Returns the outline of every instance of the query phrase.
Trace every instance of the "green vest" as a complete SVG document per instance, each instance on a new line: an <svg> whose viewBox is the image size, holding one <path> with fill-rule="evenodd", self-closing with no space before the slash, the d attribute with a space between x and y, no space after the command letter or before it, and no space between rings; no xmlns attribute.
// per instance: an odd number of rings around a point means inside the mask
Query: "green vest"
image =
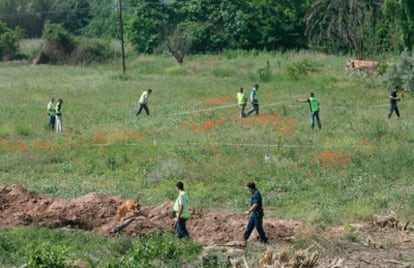
<svg viewBox="0 0 414 268"><path fill-rule="evenodd" d="M179 210L179 201L180 197L182 197L184 201L183 206L183 211L180 218L184 219L188 219L190 215L189 212L189 197L187 193L185 192L180 192L179 195L176 200L173 208L174 212L178 212Z"/></svg>
<svg viewBox="0 0 414 268"><path fill-rule="evenodd" d="M246 104L246 100L245 93L240 93L240 91L237 95L238 103L239 105L243 105Z"/></svg>
<svg viewBox="0 0 414 268"><path fill-rule="evenodd" d="M256 88L255 90L253 90L251 94L252 94L252 97L253 101L258 101L258 92Z"/></svg>
<svg viewBox="0 0 414 268"><path fill-rule="evenodd" d="M312 112L318 111L319 109L319 103L318 99L314 97L310 97L309 100L310 104L310 108Z"/></svg>
<svg viewBox="0 0 414 268"><path fill-rule="evenodd" d="M49 113L51 116L55 116L56 112L55 113L56 105L55 103L51 103L50 105L50 109L53 111L49 111Z"/></svg>

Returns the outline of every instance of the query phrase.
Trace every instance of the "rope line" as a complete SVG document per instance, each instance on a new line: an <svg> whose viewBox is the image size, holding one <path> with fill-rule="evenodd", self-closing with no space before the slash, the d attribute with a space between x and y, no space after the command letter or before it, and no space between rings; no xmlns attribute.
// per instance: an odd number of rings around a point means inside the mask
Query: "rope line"
<svg viewBox="0 0 414 268"><path fill-rule="evenodd" d="M337 146L312 145L303 145L281 144L262 144L240 143L200 143L196 142L180 143L166 143L153 141L153 146L160 146L183 147L190 147L188 146L195 147L209 146L222 147L250 147L255 148L253 147L260 148L304 148L308 149L311 148L316 149L314 148L327 149L327 148L334 149L350 149L355 148L353 149L366 148L383 148L385 149L391 147L395 147L391 145L389 146L362 145ZM148 145L148 143L134 143L120 144L104 143L99 144L83 145L86 147L96 147L119 146L137 146ZM411 147L413 146L409 145Z"/></svg>
<svg viewBox="0 0 414 268"><path fill-rule="evenodd" d="M229 104L227 105L219 106L203 109L185 112L180 112L172 114L171 115L165 117L170 117L175 116L184 115L197 113L211 111L229 108L233 108L237 107L237 104ZM283 105L283 102L278 102L276 103L267 104L263 105L260 105L260 107L269 107L279 105ZM377 105L370 105L365 107L371 107L375 108L384 107L388 107L389 105L384 104L381 104ZM332 107L335 109L338 108L349 108L349 106L346 106L336 105ZM297 105L289 104L290 105L285 105L283 106L292 107L297 107Z"/></svg>

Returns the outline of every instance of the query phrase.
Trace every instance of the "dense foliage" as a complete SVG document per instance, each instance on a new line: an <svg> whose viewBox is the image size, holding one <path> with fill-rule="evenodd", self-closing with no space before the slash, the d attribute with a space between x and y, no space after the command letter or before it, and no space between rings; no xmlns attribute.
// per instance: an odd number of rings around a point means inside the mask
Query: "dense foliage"
<svg viewBox="0 0 414 268"><path fill-rule="evenodd" d="M130 238L122 235L110 238L100 237L100 235L76 231L67 234L63 231L34 227L12 229L0 228L0 267L11 267L16 264L20 264L30 268L42 268L46 267L61 268L70 268L89 267L103 267L110 268L121 267L126 268L131 267L183 267L183 263L194 261L195 257L200 253L201 247L198 243L190 240L183 243L168 233L157 233L143 237ZM81 260L84 265L74 265ZM97 253L101 257L94 257Z"/></svg>
<svg viewBox="0 0 414 268"><path fill-rule="evenodd" d="M19 41L22 36L22 32L18 27L14 30L8 28L5 24L0 21L0 59L3 60L8 60L16 58L19 54Z"/></svg>
<svg viewBox="0 0 414 268"><path fill-rule="evenodd" d="M112 58L115 54L108 41L101 39L90 39L83 37L76 37L71 34L60 24L55 24L48 22L46 22L42 36L44 44L41 48L41 50L34 60L35 63L73 64L75 65L89 63L103 62Z"/></svg>
<svg viewBox="0 0 414 268"><path fill-rule="evenodd" d="M351 53L360 58L378 57L387 51L401 51L407 47L410 51L414 41L414 7L409 0L353 0L349 1L331 0L304 1L300 0L258 0L254 1L242 0L211 0L207 1L191 0L102 0L67 0L63 1L51 0L2 0L0 4L0 18L12 29L19 25L29 37L40 37L46 21L62 25L69 33L91 37L119 37L120 15L124 15L124 25L129 42L138 53L153 53L165 49L166 44L172 47L177 47L172 41L181 43L184 39L189 53L201 53L221 51L228 49L249 49L268 50L314 48L332 53ZM177 39L177 33L182 37Z"/></svg>

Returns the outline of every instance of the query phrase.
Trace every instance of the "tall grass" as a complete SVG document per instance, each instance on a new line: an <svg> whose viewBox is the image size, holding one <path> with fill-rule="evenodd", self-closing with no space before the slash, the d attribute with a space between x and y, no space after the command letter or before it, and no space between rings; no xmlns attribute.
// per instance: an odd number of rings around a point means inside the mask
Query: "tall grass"
<svg viewBox="0 0 414 268"><path fill-rule="evenodd" d="M127 57L127 75L120 75L120 61L109 64L84 67L0 64L0 153L0 183L18 183L31 190L63 198L70 198L96 191L126 197L138 197L144 205L154 205L174 198L174 185L177 180L183 180L190 194L193 206L203 208L223 207L234 212L244 211L248 201L245 185L249 181L254 180L262 192L268 217L293 218L324 226L367 219L373 214L394 209L403 217L410 218L414 215L412 192L414 125L410 117L414 113L413 98L407 94L400 104L402 119L386 119L390 90L383 87L379 77L369 77L344 73L346 58L302 51L282 53L228 51L220 55L199 55L187 57L183 66L178 66L170 55ZM256 82L260 84L260 116L239 120L235 97L239 87L244 87L247 93ZM46 106L50 95L64 99L64 132L60 135L44 130L47 121ZM295 102L299 98L306 98L311 90L320 99L323 130L311 130L309 126L308 104ZM151 116L135 116L139 94L149 88L154 89L150 99ZM288 71L303 62L308 66L298 75L290 76ZM267 153L271 159L264 160Z"/></svg>
<svg viewBox="0 0 414 268"><path fill-rule="evenodd" d="M219 188L224 185L243 188L247 180L255 180L265 193L279 185L284 189L280 194L283 198L272 195L266 196L266 206L278 208L276 215L306 219L307 214L290 209L291 200L302 203L303 211L330 210L323 204L344 195L340 190L323 182L341 183L350 176L372 176L385 181L394 177L408 178L410 169L413 123L409 120L411 97L405 98L401 105L403 119L386 120L389 89L382 88L378 78L345 74L343 66L346 59L308 52L290 53L259 53L226 57L222 55L197 56L189 57L179 73L171 72L178 67L173 59L167 56L142 56L128 61L128 79L118 79L119 68L118 64L83 67L2 65L1 103L2 182L18 182L34 191L47 192L51 184L58 190L53 194L68 198L91 191L103 191L128 197L140 194L144 202L151 204L165 201L165 195L157 190L174 186L172 181L180 179L186 181L190 191L200 192L200 196L193 196L196 206L217 206L236 197L225 192L205 191L205 184L212 184ZM239 86L243 86L248 91L254 83L260 83L261 116L238 120L234 98ZM46 132L46 103L50 95L64 99L64 135ZM321 101L322 132L309 129L307 104L296 103L294 99L306 97L312 90ZM136 102L141 92L149 87L154 90L150 101L151 117L135 117ZM299 80L290 77L286 71L292 64L301 60L312 66L312 71L304 73ZM258 71L267 65L273 78L263 82L259 81ZM295 193L292 183L302 188L309 184L301 193ZM376 190L388 197L388 190L379 186ZM266 153L273 155L270 163L263 161ZM316 195L321 195L320 205L313 204ZM406 187L398 182L393 183L393 187ZM159 199L152 196L153 191L159 192ZM332 193L332 199L325 195L326 190ZM375 200L369 200L378 209ZM391 201L385 209L394 206ZM230 209L241 210L239 205ZM207 199L211 202L198 201ZM79 180L77 184L69 183Z"/></svg>

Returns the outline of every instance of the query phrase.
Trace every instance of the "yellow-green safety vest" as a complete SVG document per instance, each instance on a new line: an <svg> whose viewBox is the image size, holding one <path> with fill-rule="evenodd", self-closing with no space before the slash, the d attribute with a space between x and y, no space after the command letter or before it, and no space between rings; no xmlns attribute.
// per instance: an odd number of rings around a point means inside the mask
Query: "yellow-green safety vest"
<svg viewBox="0 0 414 268"><path fill-rule="evenodd" d="M144 91L141 96L139 100L139 103L143 104L147 102L148 96L148 91Z"/></svg>
<svg viewBox="0 0 414 268"><path fill-rule="evenodd" d="M309 98L311 111L314 112L319 110L319 102L317 98L311 97Z"/></svg>
<svg viewBox="0 0 414 268"><path fill-rule="evenodd" d="M243 105L246 104L246 100L245 93L243 93L239 92L237 95L238 103L239 105Z"/></svg>
<svg viewBox="0 0 414 268"><path fill-rule="evenodd" d="M180 218L184 219L188 219L190 215L189 212L189 197L187 193L185 192L180 192L179 195L176 200L173 208L174 212L178 212L179 210L179 201L180 197L182 197L184 201L183 206L183 211Z"/></svg>

